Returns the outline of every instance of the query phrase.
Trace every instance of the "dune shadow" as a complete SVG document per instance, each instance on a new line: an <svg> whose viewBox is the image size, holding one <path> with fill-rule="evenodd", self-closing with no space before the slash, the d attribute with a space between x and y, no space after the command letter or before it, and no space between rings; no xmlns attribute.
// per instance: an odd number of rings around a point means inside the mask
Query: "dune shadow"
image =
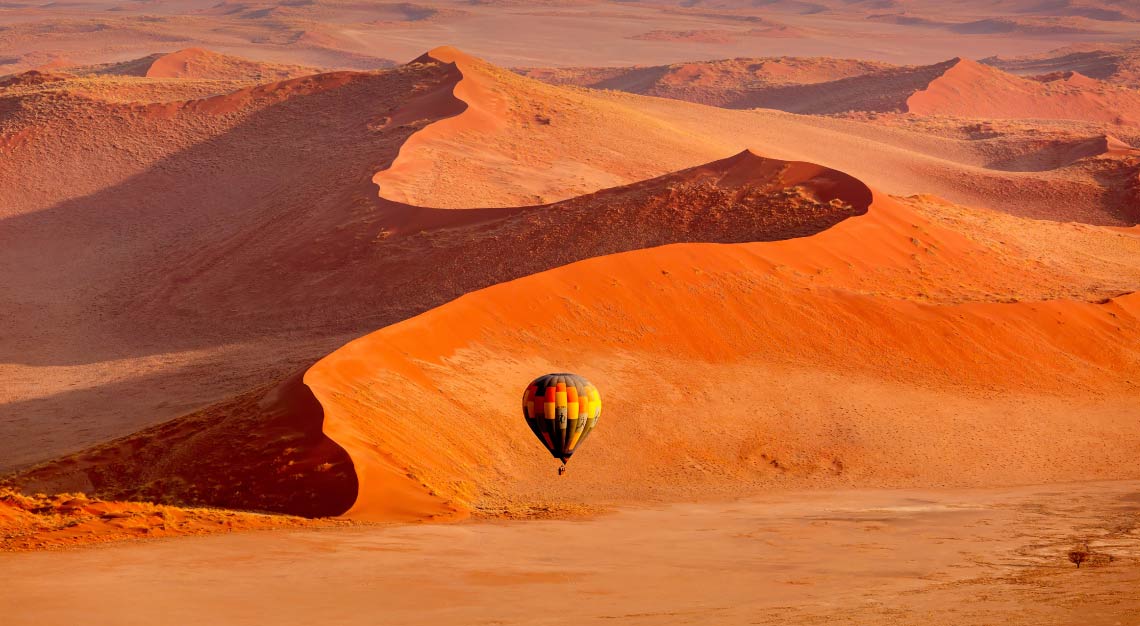
<svg viewBox="0 0 1140 626"><path fill-rule="evenodd" d="M303 370L274 386L264 387L122 438L32 468L4 480L29 492L42 490L47 492L80 491L106 499L147 501L183 506L204 506L315 517L339 516L350 508L357 497L357 475L348 453L323 433L324 412L319 402L302 380Z"/></svg>

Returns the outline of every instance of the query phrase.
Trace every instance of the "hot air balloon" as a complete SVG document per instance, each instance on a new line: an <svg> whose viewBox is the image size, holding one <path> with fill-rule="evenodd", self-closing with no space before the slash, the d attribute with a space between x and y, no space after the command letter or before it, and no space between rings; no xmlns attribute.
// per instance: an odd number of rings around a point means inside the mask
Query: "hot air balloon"
<svg viewBox="0 0 1140 626"><path fill-rule="evenodd" d="M538 378L531 382L523 394L523 414L533 433L554 457L561 460L563 464L559 469L559 474L565 473L565 464L574 452L578 449L595 426L601 413L601 399L597 389L583 377L568 373L552 373Z"/></svg>

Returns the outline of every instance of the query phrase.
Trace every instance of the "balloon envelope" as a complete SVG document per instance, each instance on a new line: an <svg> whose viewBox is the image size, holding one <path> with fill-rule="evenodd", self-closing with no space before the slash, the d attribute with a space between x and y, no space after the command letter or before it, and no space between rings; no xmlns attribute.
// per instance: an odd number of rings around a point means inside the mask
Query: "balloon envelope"
<svg viewBox="0 0 1140 626"><path fill-rule="evenodd" d="M523 394L523 412L530 429L552 455L565 463L580 446L596 425L601 412L601 399L597 389L583 377L568 373L553 373L538 378L531 382Z"/></svg>

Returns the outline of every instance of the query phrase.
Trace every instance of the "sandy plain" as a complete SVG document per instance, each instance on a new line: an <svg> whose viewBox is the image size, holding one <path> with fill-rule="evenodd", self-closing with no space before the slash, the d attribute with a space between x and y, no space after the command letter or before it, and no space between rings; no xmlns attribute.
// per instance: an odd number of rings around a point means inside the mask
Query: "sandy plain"
<svg viewBox="0 0 1140 626"><path fill-rule="evenodd" d="M0 554L5 623L15 626L87 622L124 624L440 624L868 624L1007 624L1131 626L1140 614L1140 483L1110 482L976 490L858 490L782 493L728 503L671 504L620 510L572 520L373 527L239 534L126 544L56 553ZM1078 570L1066 554L1087 544L1094 556Z"/></svg>

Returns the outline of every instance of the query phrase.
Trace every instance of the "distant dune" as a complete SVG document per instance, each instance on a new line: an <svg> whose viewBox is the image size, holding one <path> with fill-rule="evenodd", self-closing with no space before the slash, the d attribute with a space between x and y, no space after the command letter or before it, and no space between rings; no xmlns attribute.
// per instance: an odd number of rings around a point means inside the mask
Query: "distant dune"
<svg viewBox="0 0 1140 626"><path fill-rule="evenodd" d="M687 61L750 56L836 56L923 65L961 55L976 57L1034 55L1047 46L1136 40L1140 11L1132 0L1059 0L853 1L849 0L679 1L580 0L549 2L499 1L441 2L346 2L342 0L301 0L288 2L164 0L160 8L148 2L87 0L69 3L10 2L4 5L5 25L0 35L0 75L67 65L119 63L161 51L200 48L278 64L335 69L372 69L391 66L447 42L502 66L654 66Z"/></svg>
<svg viewBox="0 0 1140 626"><path fill-rule="evenodd" d="M1047 53L1013 58L991 57L980 61L1006 71L1026 75L1043 75L1061 72L1076 72L1095 79L1136 89L1140 87L1140 45L1117 45L1097 43L1078 45L1058 49Z"/></svg>
<svg viewBox="0 0 1140 626"><path fill-rule="evenodd" d="M1140 125L1140 92L1097 83L1091 79L1073 80L1071 75L1066 80L1047 82L1026 80L968 60L958 60L924 89L908 97L905 110L913 113L952 115L964 117L1064 119L1076 119L1124 125Z"/></svg>
<svg viewBox="0 0 1140 626"><path fill-rule="evenodd" d="M147 67L144 76L151 78L188 78L226 80L248 80L263 82L288 79L317 72L311 68L252 62L231 56L223 55L199 48L189 48L172 53L160 55Z"/></svg>
<svg viewBox="0 0 1140 626"><path fill-rule="evenodd" d="M969 118L1018 119L1070 119L1136 126L1140 121L1140 92L1104 83L1084 75L1078 80L1071 74L1048 79L1029 80L966 60L958 58L939 64L917 67L896 67L853 60L819 59L742 59L641 68L519 69L525 75L556 84L571 84L619 90L733 108L772 108L796 113L823 114L858 111L877 112L909 112L927 115L950 115Z"/></svg>
<svg viewBox="0 0 1140 626"><path fill-rule="evenodd" d="M1087 126L1084 135L1067 131L1043 134L1028 124L1001 131L993 121L933 119L929 124L917 124L909 117L895 125L787 115L763 110L745 112L716 109L604 91L562 89L527 80L446 47L428 55L455 66L462 112L415 135L401 150L398 162L374 176L383 197L412 204L448 208L519 205L560 200L605 187L632 182L737 152L743 145L776 158L818 163L850 173L876 187L895 194L934 193L962 203L993 207L1027 216L1104 223L1133 224L1135 207L1120 197L1140 166L1139 160L1126 155L1013 174L1008 167L990 168L998 152L1004 160L1022 151L1037 152L1046 144L1066 145L1104 133ZM849 97L840 97L826 85L809 86L817 97L798 100L803 107L817 101L821 107L867 98L884 106L906 107L906 100L957 65L956 61L930 67L905 69L888 81L895 91L884 90L882 77L850 78ZM1124 127L1118 134L1140 142L1140 136ZM445 86L431 98L451 98Z"/></svg>

